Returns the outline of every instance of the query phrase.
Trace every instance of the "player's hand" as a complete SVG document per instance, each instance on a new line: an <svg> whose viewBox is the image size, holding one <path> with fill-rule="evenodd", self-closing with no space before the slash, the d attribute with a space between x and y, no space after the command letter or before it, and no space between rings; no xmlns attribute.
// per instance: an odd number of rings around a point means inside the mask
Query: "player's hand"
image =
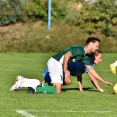
<svg viewBox="0 0 117 117"><path fill-rule="evenodd" d="M106 84L112 86L113 84L109 82L105 81L104 84Z"/></svg>
<svg viewBox="0 0 117 117"><path fill-rule="evenodd" d="M69 77L70 75L70 71L68 70L63 71L65 72L65 77Z"/></svg>

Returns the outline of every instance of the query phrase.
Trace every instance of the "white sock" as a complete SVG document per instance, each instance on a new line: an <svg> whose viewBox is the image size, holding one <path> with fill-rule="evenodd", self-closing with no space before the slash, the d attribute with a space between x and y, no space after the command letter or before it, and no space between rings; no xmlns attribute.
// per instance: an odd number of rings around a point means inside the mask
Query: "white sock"
<svg viewBox="0 0 117 117"><path fill-rule="evenodd" d="M117 65L117 59L113 64L116 68Z"/></svg>
<svg viewBox="0 0 117 117"><path fill-rule="evenodd" d="M21 83L20 86L20 87L24 88L22 87L31 87L35 89L39 84L40 86L40 81L36 79L33 79L23 78Z"/></svg>

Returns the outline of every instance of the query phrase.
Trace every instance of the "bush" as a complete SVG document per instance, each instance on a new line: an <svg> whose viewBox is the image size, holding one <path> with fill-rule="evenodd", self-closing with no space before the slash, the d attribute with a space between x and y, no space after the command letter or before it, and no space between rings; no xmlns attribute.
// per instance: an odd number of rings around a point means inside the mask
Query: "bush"
<svg viewBox="0 0 117 117"><path fill-rule="evenodd" d="M103 34L107 36L112 36L116 37L117 35L116 26L117 28L117 12L115 12L117 9L117 4L115 4L116 0L96 0L95 2L91 3L89 2L85 3L81 0L52 0L51 15L51 22L64 22L70 25L74 25L80 28L84 31L89 34L94 34L98 33ZM48 18L48 0L0 0L0 25L6 25L20 21L25 21L27 22L31 20L32 22L42 20L47 22Z"/></svg>
<svg viewBox="0 0 117 117"><path fill-rule="evenodd" d="M98 32L105 34L107 36L115 36L117 35L117 31L116 33L113 28L116 26L117 26L117 12L115 12L117 9L117 7L115 3L115 0L97 0L95 3L91 4L83 4L81 9L77 11L77 10L72 11L72 17L68 17L70 18L66 21L68 21L70 25L74 25L78 26L82 29L86 31L87 33L92 34ZM68 16L70 14L67 14L67 18Z"/></svg>
<svg viewBox="0 0 117 117"><path fill-rule="evenodd" d="M28 3L26 7L27 15L32 19L37 20L41 19L42 20L47 21L48 17L48 0L28 0ZM59 5L62 3L60 3L61 1L56 0L52 0L51 7L52 5L51 12L51 20L54 21L58 21L62 20L62 19L66 14L66 5Z"/></svg>
<svg viewBox="0 0 117 117"><path fill-rule="evenodd" d="M2 26L18 22L18 21L22 20L22 17L25 11L24 4L20 1L22 0L0 0L0 25Z"/></svg>

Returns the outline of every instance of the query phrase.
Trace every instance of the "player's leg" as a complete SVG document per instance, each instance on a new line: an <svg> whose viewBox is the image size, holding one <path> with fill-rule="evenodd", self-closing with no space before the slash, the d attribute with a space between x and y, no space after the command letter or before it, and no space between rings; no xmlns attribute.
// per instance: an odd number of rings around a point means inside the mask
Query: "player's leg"
<svg viewBox="0 0 117 117"><path fill-rule="evenodd" d="M10 88L10 91L17 90L20 88L20 85L22 81L23 77L21 76L17 76L16 79L17 80L14 85Z"/></svg>
<svg viewBox="0 0 117 117"><path fill-rule="evenodd" d="M28 87L32 87L34 90L39 84L40 86L40 81L37 79L31 79L23 78L23 79L20 85L21 88L26 87L24 88Z"/></svg>
<svg viewBox="0 0 117 117"><path fill-rule="evenodd" d="M50 74L51 80L52 85L56 87L56 89L57 93L61 93L62 86L63 82L63 78L62 75L54 75Z"/></svg>
<svg viewBox="0 0 117 117"><path fill-rule="evenodd" d="M116 71L117 61L113 62L115 63L110 64L110 68L112 73L115 74L116 74Z"/></svg>
<svg viewBox="0 0 117 117"><path fill-rule="evenodd" d="M47 72L44 77L44 83L48 83L48 85L53 85L51 83L51 79L49 75L49 72Z"/></svg>
<svg viewBox="0 0 117 117"><path fill-rule="evenodd" d="M51 81L52 85L56 87L56 89L57 93L61 93L61 90L63 82L63 72L62 65L56 60L52 58L50 59L49 60L47 64L50 78L51 78Z"/></svg>
<svg viewBox="0 0 117 117"><path fill-rule="evenodd" d="M36 79L33 79L25 78L22 76L17 76L16 79L17 80L15 84L10 88L10 91L17 90L24 87L24 88L28 87L32 87L34 90L39 84L40 86L40 81Z"/></svg>
<svg viewBox="0 0 117 117"><path fill-rule="evenodd" d="M79 89L81 91L83 91L82 84L82 76L77 76L77 80Z"/></svg>
<svg viewBox="0 0 117 117"><path fill-rule="evenodd" d="M58 94L61 93L62 85L61 83L53 83L53 86L57 87L56 88L56 90Z"/></svg>
<svg viewBox="0 0 117 117"><path fill-rule="evenodd" d="M70 75L73 76L77 76L78 74L79 72L79 74L85 71L85 66L82 64L78 62L76 62L68 64L68 70L70 71ZM70 76L69 77L65 77L65 79L64 80L66 85L68 85L72 83Z"/></svg>

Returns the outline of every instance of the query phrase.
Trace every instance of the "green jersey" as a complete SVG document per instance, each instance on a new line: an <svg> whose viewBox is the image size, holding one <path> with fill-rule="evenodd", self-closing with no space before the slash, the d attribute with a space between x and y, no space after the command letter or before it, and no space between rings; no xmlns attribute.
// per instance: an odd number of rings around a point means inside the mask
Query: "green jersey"
<svg viewBox="0 0 117 117"><path fill-rule="evenodd" d="M59 53L53 56L53 58L57 60L57 61L61 61L60 60L63 56L65 53L70 52L72 53L72 57L70 58L69 63L80 61L82 63L88 65L90 65L90 63L87 55L85 55L85 46L77 45L73 46L71 46L67 48Z"/></svg>

